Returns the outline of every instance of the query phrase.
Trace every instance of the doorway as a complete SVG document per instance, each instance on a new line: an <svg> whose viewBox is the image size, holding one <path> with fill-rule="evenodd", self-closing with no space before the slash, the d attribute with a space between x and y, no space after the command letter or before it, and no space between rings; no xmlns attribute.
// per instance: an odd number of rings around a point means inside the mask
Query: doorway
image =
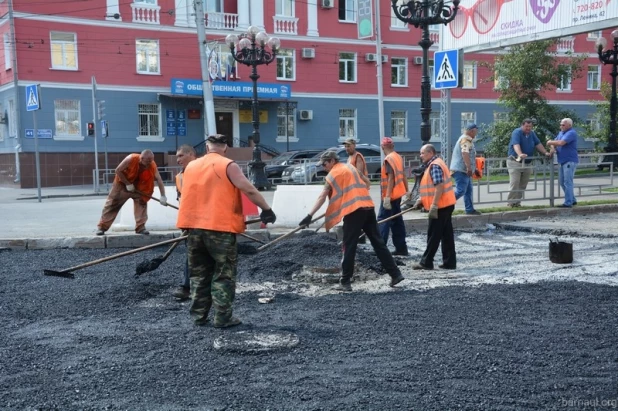
<svg viewBox="0 0 618 411"><path fill-rule="evenodd" d="M215 112L216 124L216 129L218 134L224 134L227 138L227 145L233 148L233 129L234 131L233 113L229 112Z"/></svg>

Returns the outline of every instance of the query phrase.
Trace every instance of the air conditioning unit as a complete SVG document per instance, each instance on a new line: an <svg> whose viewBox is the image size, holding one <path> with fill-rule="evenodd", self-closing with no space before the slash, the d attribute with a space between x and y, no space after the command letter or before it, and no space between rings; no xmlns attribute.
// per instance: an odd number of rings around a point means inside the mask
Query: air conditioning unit
<svg viewBox="0 0 618 411"><path fill-rule="evenodd" d="M377 58L376 54L374 53L366 53L365 56L365 61L370 62L375 62Z"/></svg>
<svg viewBox="0 0 618 411"><path fill-rule="evenodd" d="M423 60L421 56L417 56L415 57L414 58L414 64L417 65L422 65Z"/></svg>
<svg viewBox="0 0 618 411"><path fill-rule="evenodd" d="M334 4L334 0L321 0L321 7L324 8L333 8Z"/></svg>
<svg viewBox="0 0 618 411"><path fill-rule="evenodd" d="M302 58L309 59L315 58L315 49L313 48L302 48Z"/></svg>
<svg viewBox="0 0 618 411"><path fill-rule="evenodd" d="M388 61L388 57L389 59L388 55L381 55L382 61L382 63L387 63Z"/></svg>
<svg viewBox="0 0 618 411"><path fill-rule="evenodd" d="M299 120L312 120L313 118L313 111L311 110L299 110L298 112Z"/></svg>

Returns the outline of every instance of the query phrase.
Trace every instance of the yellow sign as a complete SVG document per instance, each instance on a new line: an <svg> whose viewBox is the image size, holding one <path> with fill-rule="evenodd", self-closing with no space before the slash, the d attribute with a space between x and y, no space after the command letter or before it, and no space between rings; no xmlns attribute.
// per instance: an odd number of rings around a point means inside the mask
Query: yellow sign
<svg viewBox="0 0 618 411"><path fill-rule="evenodd" d="M242 123L251 123L252 121L252 110L239 110L239 122ZM267 123L268 121L268 111L264 110L260 110L259 113L259 119L260 123Z"/></svg>

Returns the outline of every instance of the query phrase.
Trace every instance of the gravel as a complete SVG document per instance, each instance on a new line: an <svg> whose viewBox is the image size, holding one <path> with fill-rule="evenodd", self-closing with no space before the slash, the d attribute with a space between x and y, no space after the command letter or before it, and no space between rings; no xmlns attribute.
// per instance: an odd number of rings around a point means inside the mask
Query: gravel
<svg viewBox="0 0 618 411"><path fill-rule="evenodd" d="M615 240L566 238L576 242L576 260L573 265L555 266L547 260L547 236L492 230L488 232L457 232L459 270L418 273L407 268L421 253L425 239L418 235L407 238L413 257L399 260L407 280L402 288L390 289L383 275L354 285L355 293L334 294L328 285L300 283L293 276L304 267L339 267L341 255L335 239L309 233L282 242L255 255L239 255L239 289L234 310L244 324L229 330L193 326L188 314L189 303L178 303L171 298L171 292L181 282L186 249L181 244L157 270L134 277L137 264L166 252L166 247L75 271L75 280L43 276L43 268L58 270L126 250L78 250L3 251L0 255L0 409L122 410L127 409L170 410L411 410L508 410L589 409L618 408L618 298ZM266 352L220 351L213 347L214 339L238 331L246 333L286 333L299 337L297 347ZM373 270L378 262L368 246L360 246L357 271ZM260 304L257 298L267 290L277 295L272 304ZM523 259L531 265L512 266Z"/></svg>

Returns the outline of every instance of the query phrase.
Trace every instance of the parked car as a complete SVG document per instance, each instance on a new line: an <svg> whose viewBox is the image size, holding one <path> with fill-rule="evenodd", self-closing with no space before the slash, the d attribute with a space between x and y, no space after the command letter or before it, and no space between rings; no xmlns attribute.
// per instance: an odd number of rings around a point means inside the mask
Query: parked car
<svg viewBox="0 0 618 411"><path fill-rule="evenodd" d="M324 151L335 151L338 155L341 162L347 162L348 156L344 146L332 147L319 153L309 162L286 168L282 174L282 181L290 183L303 183L319 181L323 180L327 173L319 162L319 158ZM381 151L378 146L369 144L357 144L355 149L365 157L369 174L372 179L379 179L381 170Z"/></svg>
<svg viewBox="0 0 618 411"><path fill-rule="evenodd" d="M303 160L311 158L323 150L315 149L317 150L301 150L284 152L273 158L270 162L270 164L265 167L265 171L267 178L281 178L282 172L288 167L299 163Z"/></svg>

